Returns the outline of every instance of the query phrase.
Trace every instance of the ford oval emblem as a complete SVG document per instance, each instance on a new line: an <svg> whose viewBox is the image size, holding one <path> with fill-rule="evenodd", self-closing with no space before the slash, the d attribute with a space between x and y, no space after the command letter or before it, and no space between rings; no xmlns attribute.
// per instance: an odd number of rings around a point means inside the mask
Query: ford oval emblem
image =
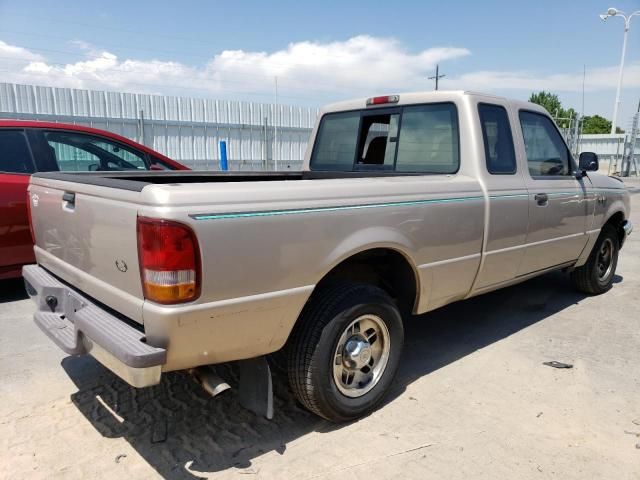
<svg viewBox="0 0 640 480"><path fill-rule="evenodd" d="M128 270L128 267L125 261L119 259L115 261L115 264L117 268L119 271L124 273L125 272Z"/></svg>

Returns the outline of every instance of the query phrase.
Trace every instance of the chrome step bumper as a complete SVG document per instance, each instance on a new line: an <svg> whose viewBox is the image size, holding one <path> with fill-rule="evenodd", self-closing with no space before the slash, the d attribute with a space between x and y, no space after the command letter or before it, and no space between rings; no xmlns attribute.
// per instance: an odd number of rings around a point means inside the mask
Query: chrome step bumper
<svg viewBox="0 0 640 480"><path fill-rule="evenodd" d="M37 265L29 265L22 268L27 292L37 305L37 310L34 315L35 322L44 333L65 352L71 355L90 354L106 367L134 387L143 387L159 384L162 366L166 361L166 350L147 344L144 332L132 326L94 303L53 276L48 271Z"/></svg>

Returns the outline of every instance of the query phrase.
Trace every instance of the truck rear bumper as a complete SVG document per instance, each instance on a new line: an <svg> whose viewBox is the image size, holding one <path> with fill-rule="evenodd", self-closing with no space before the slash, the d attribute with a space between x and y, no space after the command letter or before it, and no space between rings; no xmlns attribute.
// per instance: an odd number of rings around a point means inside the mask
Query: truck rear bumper
<svg viewBox="0 0 640 480"><path fill-rule="evenodd" d="M166 363L166 350L147 344L145 334L104 309L60 281L39 265L28 265L23 268L23 275L27 291L38 307L34 319L39 328L64 351L71 355L90 354L106 367L134 387L145 387L159 383L162 369L162 365Z"/></svg>

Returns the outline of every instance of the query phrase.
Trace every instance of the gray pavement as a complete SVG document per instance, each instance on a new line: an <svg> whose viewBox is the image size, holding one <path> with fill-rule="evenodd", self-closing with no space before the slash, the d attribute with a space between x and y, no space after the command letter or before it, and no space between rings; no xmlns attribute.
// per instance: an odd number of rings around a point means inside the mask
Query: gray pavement
<svg viewBox="0 0 640 480"><path fill-rule="evenodd" d="M640 479L640 231L634 232L623 249L613 290L593 298L575 292L565 274L553 273L504 290L458 303L412 320L407 325L407 343L399 375L385 406L361 421L336 427L305 412L292 398L281 375L275 375L276 415L271 423L238 407L234 392L210 400L188 376L178 373L166 375L159 386L143 390L132 389L89 357L68 358L37 329L31 319L33 308L18 282L0 282L0 478L248 478L409 478L413 479L478 478ZM634 224L640 229L640 180L630 180ZM574 369L558 370L542 364L550 359L574 364Z"/></svg>

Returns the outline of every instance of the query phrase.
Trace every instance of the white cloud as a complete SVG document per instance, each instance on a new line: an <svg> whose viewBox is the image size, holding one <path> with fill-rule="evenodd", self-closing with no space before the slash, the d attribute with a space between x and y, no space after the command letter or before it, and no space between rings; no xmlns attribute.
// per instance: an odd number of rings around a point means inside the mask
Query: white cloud
<svg viewBox="0 0 640 480"><path fill-rule="evenodd" d="M425 78L437 64L469 55L470 51L464 48L446 47L431 48L416 53L410 52L397 40L360 35L344 41L326 43L314 42L291 43L286 49L273 52L250 52L239 50L225 50L215 55L203 66L195 67L172 61L121 59L109 52L97 50L94 46L78 40L71 42L87 56L86 60L63 64L50 63L40 56L19 47L1 44L15 51L14 55L28 64L16 67L5 77L6 81L81 88L110 89L124 89L128 91L163 93L175 93L181 90L199 91L203 94L245 94L256 93L272 96L274 87L274 80L277 76L283 95L309 96L339 92L343 95L363 95L372 91L391 90L406 90L425 84Z"/></svg>
<svg viewBox="0 0 640 480"><path fill-rule="evenodd" d="M36 61L40 61L44 59L40 55L33 53L28 50L24 48L10 45L0 40L0 57L3 62L8 60L11 61L29 62ZM15 69L15 63L13 62Z"/></svg>
<svg viewBox="0 0 640 480"><path fill-rule="evenodd" d="M432 84L425 77L432 75L436 64L444 64L470 55L468 48L438 47L412 52L396 39L359 35L345 41L325 42L297 42L275 52L257 52L238 50L226 50L216 54L207 62L196 67L175 61L124 59L80 40L71 41L71 45L78 50L81 60L64 64L54 63L34 52L0 41L0 59L7 59L8 72L3 72L2 81L30 84L190 96L271 100L274 92L274 79L277 75L283 102L295 104L316 104L343 98L375 94L430 89ZM458 76L448 75L443 82L443 88L488 91L521 97L530 92L544 89L569 95L582 90L582 72L547 74L525 70L504 71L484 70L466 73ZM614 91L617 79L617 66L587 69L586 91ZM640 61L626 65L624 87L640 88Z"/></svg>
<svg viewBox="0 0 640 480"><path fill-rule="evenodd" d="M541 90L548 90L556 92L577 92L582 90L583 77L582 72L571 74L564 73L558 74L542 75L526 71L478 71L465 74L447 81L447 87L487 91L520 90L534 91ZM617 84L618 72L618 66L587 69L585 80L585 91L592 91L605 90L615 88ZM640 61L625 66L623 81L624 87L635 88L640 87Z"/></svg>
<svg viewBox="0 0 640 480"><path fill-rule="evenodd" d="M207 65L207 72L222 83L232 82L240 77L244 81L257 74L267 78L278 77L286 88L297 90L358 92L363 95L376 90L390 90L409 89L418 85L424 85L426 77L438 63L470 55L468 49L449 47L432 48L416 53L410 53L396 40L362 35L343 42L320 43L314 42L302 42L290 44L286 49L269 54L264 52L225 51L213 58Z"/></svg>

